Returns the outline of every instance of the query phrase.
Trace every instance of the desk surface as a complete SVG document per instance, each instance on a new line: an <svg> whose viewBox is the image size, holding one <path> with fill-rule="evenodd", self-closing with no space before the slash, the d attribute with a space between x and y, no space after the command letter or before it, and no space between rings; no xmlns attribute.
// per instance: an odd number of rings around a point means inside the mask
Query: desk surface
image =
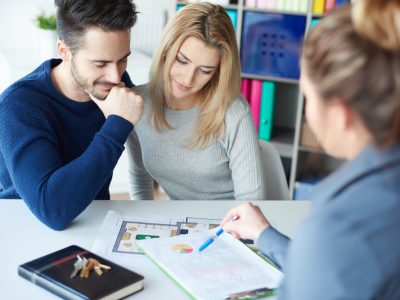
<svg viewBox="0 0 400 300"><path fill-rule="evenodd" d="M17 271L18 265L72 244L76 244L88 249L92 248L97 233L108 210L116 210L127 216L145 217L156 216L180 217L184 216L210 218L222 218L229 208L238 205L239 201L94 201L66 230L59 232L51 230L37 220L21 200L0 200L0 278L1 294L4 299L52 299L57 298L50 293L18 276ZM291 236L299 223L309 211L309 201L255 201L253 203L258 204L273 225L282 232ZM143 269L145 279L145 290L129 298L136 299L186 299L186 295L170 280L165 275L161 283L153 279L155 272L162 272L151 266L148 271Z"/></svg>

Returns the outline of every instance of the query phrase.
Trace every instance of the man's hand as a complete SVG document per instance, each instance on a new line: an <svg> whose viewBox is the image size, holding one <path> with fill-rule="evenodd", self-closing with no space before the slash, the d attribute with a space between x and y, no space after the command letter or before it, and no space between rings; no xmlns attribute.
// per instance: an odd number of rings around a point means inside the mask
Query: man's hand
<svg viewBox="0 0 400 300"><path fill-rule="evenodd" d="M105 100L99 100L89 93L90 98L95 102L104 114L106 118L110 115L117 115L125 119L134 125L139 121L143 112L144 98L140 95L131 89L126 87L125 87L123 83L113 87Z"/></svg>
<svg viewBox="0 0 400 300"><path fill-rule="evenodd" d="M256 240L265 229L270 226L270 224L261 211L259 207L255 205L250 202L248 202L234 208L229 211L222 221L221 225L225 231L230 232L236 238L240 238Z"/></svg>

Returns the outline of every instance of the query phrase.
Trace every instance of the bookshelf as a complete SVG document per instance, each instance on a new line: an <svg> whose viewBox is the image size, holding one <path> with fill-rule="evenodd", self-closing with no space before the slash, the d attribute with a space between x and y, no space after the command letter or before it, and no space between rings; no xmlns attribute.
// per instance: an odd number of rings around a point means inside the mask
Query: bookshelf
<svg viewBox="0 0 400 300"><path fill-rule="evenodd" d="M228 1L208 1L218 3L226 9L234 24L241 58L242 72L242 78L251 81L271 82L275 84L272 133L269 141L277 148L283 163L288 181L290 195L293 200L297 193L301 199L302 190L297 190L303 183L308 189L316 179L324 176L339 166L342 162L336 160L325 153L313 139L313 135L307 128L304 113L304 98L299 89L299 58L302 39L312 25L325 15L326 5L334 5L335 1L329 0L230 0L228 5L222 5ZM202 2L197 0L175 2L177 10L191 2ZM283 28L280 32L286 32L274 35L272 31L268 31L266 28L278 29ZM250 96L244 92L242 82L242 92L251 104ZM339 5L347 0L336 0ZM278 46L281 41L284 46ZM259 53L254 53L255 47Z"/></svg>

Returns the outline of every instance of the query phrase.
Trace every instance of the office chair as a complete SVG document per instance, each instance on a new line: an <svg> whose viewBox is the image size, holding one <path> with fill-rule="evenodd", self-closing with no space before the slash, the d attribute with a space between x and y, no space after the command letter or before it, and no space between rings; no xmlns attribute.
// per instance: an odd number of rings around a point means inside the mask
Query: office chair
<svg viewBox="0 0 400 300"><path fill-rule="evenodd" d="M263 193L266 197L266 200L290 200L289 192L287 182L282 163L280 156L277 150L274 145L268 142L261 140L259 140L261 151L262 170L264 179L263 186L264 190Z"/></svg>

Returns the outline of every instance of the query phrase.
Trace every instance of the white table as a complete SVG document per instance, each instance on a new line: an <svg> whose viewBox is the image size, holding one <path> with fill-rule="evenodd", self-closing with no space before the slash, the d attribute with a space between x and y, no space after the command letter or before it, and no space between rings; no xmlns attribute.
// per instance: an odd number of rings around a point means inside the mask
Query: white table
<svg viewBox="0 0 400 300"><path fill-rule="evenodd" d="M180 217L184 216L210 218L222 218L228 209L241 203L237 201L94 201L66 230L58 232L48 228L37 220L21 200L0 200L0 294L2 299L56 299L54 295L18 276L17 271L18 265L72 244L76 244L90 250L93 244L100 226L108 210L112 209L122 212L128 216L147 217L157 215L167 217ZM309 201L255 201L261 208L272 224L278 229L290 237L299 223L309 211ZM136 299L185 299L189 298L165 275L159 283L160 271L155 266L151 265L148 270L144 270L145 282L145 289L129 298Z"/></svg>

